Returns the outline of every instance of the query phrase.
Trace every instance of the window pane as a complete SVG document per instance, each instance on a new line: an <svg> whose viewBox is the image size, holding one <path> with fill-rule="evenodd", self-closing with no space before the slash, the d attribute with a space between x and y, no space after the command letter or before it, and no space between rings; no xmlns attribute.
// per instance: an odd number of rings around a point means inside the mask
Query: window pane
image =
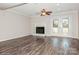
<svg viewBox="0 0 79 59"><path fill-rule="evenodd" d="M69 20L70 19L66 18L64 19L63 20L63 25L62 23L63 28L63 32L66 33L68 33L69 29Z"/></svg>
<svg viewBox="0 0 79 59"><path fill-rule="evenodd" d="M56 20L53 20L53 32L57 33L58 31L58 23L59 23L58 19L54 19Z"/></svg>
<svg viewBox="0 0 79 59"><path fill-rule="evenodd" d="M56 19L57 20L53 20L53 27L58 28L58 20Z"/></svg>
<svg viewBox="0 0 79 59"><path fill-rule="evenodd" d="M58 28L53 28L53 32L56 33L58 32Z"/></svg>
<svg viewBox="0 0 79 59"><path fill-rule="evenodd" d="M68 20L69 19L63 19L63 28L68 28L69 27Z"/></svg>
<svg viewBox="0 0 79 59"><path fill-rule="evenodd" d="M68 33L68 28L63 28L63 32L66 33Z"/></svg>

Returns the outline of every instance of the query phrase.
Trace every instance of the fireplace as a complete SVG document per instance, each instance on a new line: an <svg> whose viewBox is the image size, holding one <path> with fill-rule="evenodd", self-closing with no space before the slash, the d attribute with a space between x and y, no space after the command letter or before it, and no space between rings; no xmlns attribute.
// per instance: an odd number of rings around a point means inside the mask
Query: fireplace
<svg viewBox="0 0 79 59"><path fill-rule="evenodd" d="M43 27L36 27L36 34L44 34L45 32L45 28Z"/></svg>

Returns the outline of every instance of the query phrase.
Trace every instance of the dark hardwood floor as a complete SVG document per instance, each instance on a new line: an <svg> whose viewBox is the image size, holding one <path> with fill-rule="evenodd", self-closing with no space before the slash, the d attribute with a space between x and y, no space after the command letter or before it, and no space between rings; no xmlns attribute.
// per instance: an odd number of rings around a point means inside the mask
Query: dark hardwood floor
<svg viewBox="0 0 79 59"><path fill-rule="evenodd" d="M49 37L45 37L33 36L29 35L29 36L18 38L14 39L1 42L0 43L0 55L78 55L79 53L79 40L77 39L72 38L60 37L52 37L54 36Z"/></svg>

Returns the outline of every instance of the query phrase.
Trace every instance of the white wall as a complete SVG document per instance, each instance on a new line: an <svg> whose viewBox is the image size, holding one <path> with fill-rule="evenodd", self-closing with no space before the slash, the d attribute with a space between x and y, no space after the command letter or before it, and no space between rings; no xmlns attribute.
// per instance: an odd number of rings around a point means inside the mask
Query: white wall
<svg viewBox="0 0 79 59"><path fill-rule="evenodd" d="M29 35L29 31L30 33L29 28L29 18L26 17L12 12L6 11L0 11L0 41L2 41L6 40L20 37Z"/></svg>
<svg viewBox="0 0 79 59"><path fill-rule="evenodd" d="M78 12L76 10L75 11L65 11L65 12L60 12L60 13L53 13L53 15L50 16L33 16L31 17L31 28L32 30L31 31L33 35L39 35L39 34L37 34L35 33L35 28L36 26L45 26L45 28L46 30L45 30L46 31L44 35L47 35L47 36L66 36L66 37L74 37L74 38L78 38ZM52 23L53 23L53 20L56 17L62 18L67 16L67 17L70 17L69 21L71 26L70 28L70 33L68 35L64 35L60 33L60 34L56 34L52 32L53 29L52 29ZM41 34L40 35L41 35Z"/></svg>
<svg viewBox="0 0 79 59"><path fill-rule="evenodd" d="M79 32L78 27L79 29L79 22L78 24L79 20L78 22L79 18L78 11L70 11L64 12L56 13L50 16L43 16L45 17L41 16L32 16L31 18L24 16L20 15L17 13L16 13L9 11L0 11L0 41L2 41L6 40L20 37L30 35L30 34L34 35L38 35L40 34L36 34L35 31L35 27L38 26L45 26L45 34L43 35L48 36L55 36L54 32L53 34L52 31L52 25L54 17L58 17L56 16L61 17L62 15L62 17L66 16L70 16L70 20L72 21L70 21L72 26L71 29L71 33L67 36L71 35L70 36L77 38L79 37ZM62 36L62 34L57 34L60 36Z"/></svg>
<svg viewBox="0 0 79 59"><path fill-rule="evenodd" d="M78 11L78 38L79 36L79 9Z"/></svg>

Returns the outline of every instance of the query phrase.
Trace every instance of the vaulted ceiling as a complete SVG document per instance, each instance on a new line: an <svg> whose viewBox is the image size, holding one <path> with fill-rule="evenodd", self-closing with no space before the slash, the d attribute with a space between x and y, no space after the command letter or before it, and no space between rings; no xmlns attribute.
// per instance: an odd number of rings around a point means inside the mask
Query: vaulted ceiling
<svg viewBox="0 0 79 59"><path fill-rule="evenodd" d="M27 4L23 3L0 3L0 9L3 10L10 10L15 11L21 14L27 16L29 16L38 15L36 14L40 13L41 10L44 9L54 12L66 11L71 10L79 10L79 3L25 3Z"/></svg>

